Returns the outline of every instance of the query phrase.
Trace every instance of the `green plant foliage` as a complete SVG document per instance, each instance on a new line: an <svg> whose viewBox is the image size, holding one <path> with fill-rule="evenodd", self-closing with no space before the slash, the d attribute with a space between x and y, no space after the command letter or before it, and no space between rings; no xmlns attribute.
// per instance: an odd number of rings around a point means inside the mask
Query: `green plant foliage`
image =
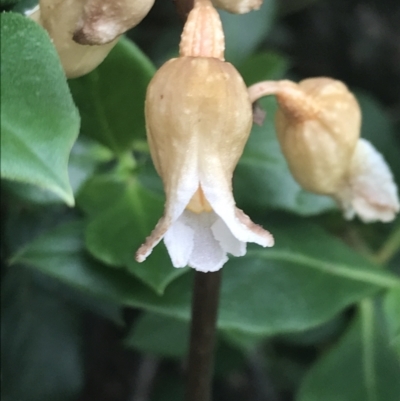
<svg viewBox="0 0 400 401"><path fill-rule="evenodd" d="M389 347L383 330L379 323L371 301L366 300L361 303L361 312L342 339L311 369L304 381L297 399L301 401L334 401L338 400L345 401L398 401L400 393L400 361Z"/></svg>
<svg viewBox="0 0 400 401"><path fill-rule="evenodd" d="M384 299L384 309L386 317L389 335L389 342L392 347L397 351L400 358L400 289L393 289L387 293Z"/></svg>
<svg viewBox="0 0 400 401"><path fill-rule="evenodd" d="M2 367L2 401L22 400L27 401L41 401L45 400L64 401L75 400L83 386L83 359L80 334L80 314L67 303L48 290L41 287L32 272L21 269L15 266L2 284L2 314L1 337Z"/></svg>
<svg viewBox="0 0 400 401"><path fill-rule="evenodd" d="M187 353L188 349L190 329L189 331L189 323L152 313L144 313L135 324L132 330L128 335L124 342L125 346L139 350L150 354L178 358L184 357Z"/></svg>
<svg viewBox="0 0 400 401"><path fill-rule="evenodd" d="M257 12L253 11L249 13L241 15L237 15L231 14L225 11L220 11L220 15L224 30L226 41L226 45L225 56L226 60L235 64L241 62L254 51L267 34L275 17L275 10L276 4L275 0L264 1L260 8Z"/></svg>
<svg viewBox="0 0 400 401"><path fill-rule="evenodd" d="M227 263L224 274L218 324L221 329L232 329L255 334L266 335L307 329L330 319L344 308L384 288L399 288L400 280L388 272L379 270L362 258L320 230L309 225L300 224L281 227L281 234L278 233L278 227L274 225L278 245L275 250L251 250L245 257L232 259ZM122 271L116 271L89 260L83 251L82 225L75 223L61 226L32 242L14 257L13 261L37 268L42 272L94 295L115 301L123 305L139 307L161 314L184 320L189 320L192 274L187 274L173 281L161 297ZM325 248L330 243L331 249Z"/></svg>
<svg viewBox="0 0 400 401"><path fill-rule="evenodd" d="M121 38L104 62L92 72L82 77L69 81L74 100L80 111L82 119L82 133L98 141L108 147L117 155L124 153L131 148L134 141L145 138L144 115L144 101L147 86L156 69L145 55L128 39Z"/></svg>
<svg viewBox="0 0 400 401"><path fill-rule="evenodd" d="M1 89L1 128L2 132L1 139L2 155L1 172L2 178L33 184L51 191L58 195L69 205L74 205L72 189L69 182L67 168L69 154L79 130L79 115L74 105L57 55L46 32L34 22L18 14L1 14L1 34L2 38L1 55L2 60L1 67L2 82Z"/></svg>
<svg viewBox="0 0 400 401"><path fill-rule="evenodd" d="M164 202L162 197L148 190L134 177L118 177L110 175L95 177L83 188L79 203L83 205L83 209L89 212L91 217L85 231L86 248L97 258L103 262L112 266L123 266L130 272L159 293L162 293L169 282L186 271L185 269L174 269L171 265L165 247L161 245L155 248L150 258L141 264L135 261L134 254L154 228L163 213Z"/></svg>

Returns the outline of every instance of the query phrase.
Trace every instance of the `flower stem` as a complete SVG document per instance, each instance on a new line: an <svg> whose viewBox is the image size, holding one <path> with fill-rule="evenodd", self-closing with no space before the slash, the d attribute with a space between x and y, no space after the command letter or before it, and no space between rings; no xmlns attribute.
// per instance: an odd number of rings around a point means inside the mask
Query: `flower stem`
<svg viewBox="0 0 400 401"><path fill-rule="evenodd" d="M394 257L396 253L400 251L400 224L398 224L393 231L389 237L378 252L376 253L374 258L378 263L382 264L386 263Z"/></svg>
<svg viewBox="0 0 400 401"><path fill-rule="evenodd" d="M186 389L185 401L211 401L211 389L213 370L214 349L215 341L216 327L221 279L221 270L211 273L195 272L192 302L192 315L190 339L190 346L188 358L187 384Z"/></svg>

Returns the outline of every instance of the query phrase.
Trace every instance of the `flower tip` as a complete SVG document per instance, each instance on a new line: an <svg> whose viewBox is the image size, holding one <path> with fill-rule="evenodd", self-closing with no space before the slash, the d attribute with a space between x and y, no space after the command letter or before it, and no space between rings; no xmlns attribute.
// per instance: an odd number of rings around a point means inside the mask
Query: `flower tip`
<svg viewBox="0 0 400 401"><path fill-rule="evenodd" d="M360 139L358 143L352 159L349 173L345 183L335 196L339 204L344 211L344 217L351 220L356 214L364 222L368 223L378 221L385 222L389 222L395 219L396 215L400 210L400 204L397 191L397 187L393 179L393 175L381 154L365 139Z"/></svg>

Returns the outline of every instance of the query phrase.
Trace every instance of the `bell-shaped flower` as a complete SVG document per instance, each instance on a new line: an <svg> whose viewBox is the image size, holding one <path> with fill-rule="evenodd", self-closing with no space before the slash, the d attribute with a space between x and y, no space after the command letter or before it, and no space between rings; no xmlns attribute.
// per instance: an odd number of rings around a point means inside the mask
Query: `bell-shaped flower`
<svg viewBox="0 0 400 401"><path fill-rule="evenodd" d="M249 217L236 207L232 192L232 175L250 133L252 122L252 109L246 87L241 77L232 65L223 61L224 40L221 24L217 13L209 1L199 1L190 13L183 32L180 49L180 57L167 62L157 72L148 87L145 107L147 134L152 158L157 171L162 178L166 195L165 212L154 230L137 252L136 260L140 262L146 259L156 245L163 238L174 267L183 267L187 265L204 272L215 271L221 268L227 260L227 253L237 256L245 255L247 242L253 242L264 246L273 246L272 235L252 222Z"/></svg>
<svg viewBox="0 0 400 401"><path fill-rule="evenodd" d="M346 218L352 218L357 214L364 222L381 221L385 222L393 220L400 207L396 186L389 168L382 157L368 141L360 139L361 113L357 100L342 82L328 78L310 78L302 81L298 84L288 81L267 81L256 84L249 88L249 96L253 102L265 95L275 95L279 105L275 120L278 139L292 175L302 187L314 193L332 196L343 210Z"/></svg>

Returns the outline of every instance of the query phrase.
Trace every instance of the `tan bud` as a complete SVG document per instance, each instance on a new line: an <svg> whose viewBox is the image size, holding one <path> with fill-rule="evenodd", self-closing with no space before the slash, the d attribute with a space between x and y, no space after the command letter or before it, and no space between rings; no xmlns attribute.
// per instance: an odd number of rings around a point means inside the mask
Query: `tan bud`
<svg viewBox="0 0 400 401"><path fill-rule="evenodd" d="M276 115L276 130L281 147L293 175L303 188L316 193L330 195L336 192L342 181L348 169L360 134L361 114L359 106L355 98L342 82L328 78L312 78L301 81L298 85L284 81L276 94L279 106Z"/></svg>
<svg viewBox="0 0 400 401"><path fill-rule="evenodd" d="M329 78L313 78L302 81L298 84L288 81L266 81L252 85L248 90L252 102L265 95L276 95L279 107L276 116L276 129L281 148L293 175L302 187L312 192L332 196L343 210L346 218L350 219L357 215L365 222L379 221L386 222L393 220L400 209L400 204L393 176L382 155L367 141L359 137L360 133L361 115L359 106L355 98L343 83Z"/></svg>
<svg viewBox="0 0 400 401"><path fill-rule="evenodd" d="M149 11L154 4L154 0L87 0L84 4L82 16L78 22L73 36L75 41L80 44L99 45L103 45L111 42L128 30L139 24Z"/></svg>
<svg viewBox="0 0 400 401"><path fill-rule="evenodd" d="M73 32L79 19L80 19L83 11L83 2L79 0L40 0L40 13L39 22L48 32L59 55L61 63L68 78L75 78L86 74L98 66L108 54L117 42L117 39L109 44L100 46L87 46L78 44L72 40ZM37 19L37 13L32 15Z"/></svg>
<svg viewBox="0 0 400 401"><path fill-rule="evenodd" d="M263 0L212 0L214 5L219 8L235 14L241 14L246 13L253 10L257 10L261 7Z"/></svg>

